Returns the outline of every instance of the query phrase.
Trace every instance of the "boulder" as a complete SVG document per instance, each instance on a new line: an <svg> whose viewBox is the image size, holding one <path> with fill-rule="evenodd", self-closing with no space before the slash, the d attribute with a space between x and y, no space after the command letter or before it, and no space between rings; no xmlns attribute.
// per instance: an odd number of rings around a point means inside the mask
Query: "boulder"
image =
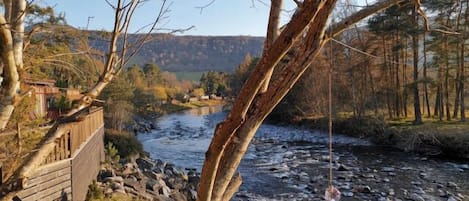
<svg viewBox="0 0 469 201"><path fill-rule="evenodd" d="M136 162L138 166L138 168L144 171L148 170L152 170L154 168L156 164L154 162L147 158L140 158L136 159Z"/></svg>
<svg viewBox="0 0 469 201"><path fill-rule="evenodd" d="M104 178L103 182L117 183L121 183L122 184L124 180L123 177L119 176L115 176L111 177L108 177Z"/></svg>

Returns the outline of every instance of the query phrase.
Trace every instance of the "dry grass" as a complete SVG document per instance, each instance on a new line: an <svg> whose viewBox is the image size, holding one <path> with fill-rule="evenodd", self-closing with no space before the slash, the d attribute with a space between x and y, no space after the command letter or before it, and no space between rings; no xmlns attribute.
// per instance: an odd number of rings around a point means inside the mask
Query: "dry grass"
<svg viewBox="0 0 469 201"><path fill-rule="evenodd" d="M18 136L16 131L12 131L8 132L0 133L0 164L3 168L2 177L4 181L8 179L11 175L24 161L23 161L33 150L37 145L43 138L47 132L50 127L42 127L44 128L30 129L24 129L20 132L21 134L20 140L18 140Z"/></svg>

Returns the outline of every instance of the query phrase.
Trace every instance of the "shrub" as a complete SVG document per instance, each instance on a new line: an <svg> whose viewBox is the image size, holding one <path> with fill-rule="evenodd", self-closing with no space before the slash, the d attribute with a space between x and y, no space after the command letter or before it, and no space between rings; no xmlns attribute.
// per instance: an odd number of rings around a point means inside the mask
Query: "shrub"
<svg viewBox="0 0 469 201"><path fill-rule="evenodd" d="M111 129L106 129L105 131L105 135L104 140L105 144L112 143L117 150L118 151L118 155L123 158L128 158L139 154L141 155L145 155L142 144L135 138L135 136L125 131L119 131Z"/></svg>

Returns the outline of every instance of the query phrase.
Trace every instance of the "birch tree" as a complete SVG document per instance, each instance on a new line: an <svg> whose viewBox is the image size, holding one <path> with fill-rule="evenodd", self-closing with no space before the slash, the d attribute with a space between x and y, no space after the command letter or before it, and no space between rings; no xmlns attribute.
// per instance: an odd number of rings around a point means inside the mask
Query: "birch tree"
<svg viewBox="0 0 469 201"><path fill-rule="evenodd" d="M208 149L202 171L198 194L198 201L209 201L230 200L241 184L242 180L239 174L236 174L236 170L258 128L266 117L287 93L303 73L310 65L321 49L331 38L345 30L349 26L374 13L404 0L388 0L380 1L353 14L338 23L332 25L326 30L327 23L337 0L325 0L321 1L309 0L303 1L294 1L299 5L296 12L277 38L273 41L272 46L265 48L263 54L255 68L242 88L238 97L235 102L231 111L225 120L216 126L214 136ZM288 60L273 76L265 89L260 89L269 77L268 72L278 65L287 52L290 52Z"/></svg>
<svg viewBox="0 0 469 201"><path fill-rule="evenodd" d="M26 8L27 4L25 0L3 0L4 13L0 15L0 76L0 131L5 128L13 112L16 105L18 104L20 96L20 82L19 75L23 68L23 52L24 30L24 23Z"/></svg>
<svg viewBox="0 0 469 201"><path fill-rule="evenodd" d="M90 106L103 90L119 73L131 58L140 50L144 43L151 39L151 33L157 30L157 26L169 11L167 1L163 0L155 18L148 26L146 33L140 35L141 37L131 43L128 40L129 27L135 14L142 5L148 1L136 0L117 0L113 5L110 1L106 1L110 7L114 9L114 25L112 31L108 34L109 38L109 47L104 59L105 61L104 69L101 73L99 80L85 93L78 104L63 118L58 120L56 124L46 135L44 139L47 139L53 136L58 125L62 122L71 120L77 114ZM4 14L0 16L0 49L1 59L0 72L2 76L0 80L1 85L0 108L0 130L4 129L8 122L20 96L20 77L23 65L24 20L27 5L25 0L3 0ZM34 152L30 154L23 164L20 169L7 179L4 185L14 187L14 189L1 189L9 193L1 199L3 200L11 200L15 193L21 189L31 171L40 165L44 156L40 154L49 153L44 147L39 147L42 152ZM183 30L172 30L175 31L185 31ZM52 148L49 146L44 146L47 148Z"/></svg>

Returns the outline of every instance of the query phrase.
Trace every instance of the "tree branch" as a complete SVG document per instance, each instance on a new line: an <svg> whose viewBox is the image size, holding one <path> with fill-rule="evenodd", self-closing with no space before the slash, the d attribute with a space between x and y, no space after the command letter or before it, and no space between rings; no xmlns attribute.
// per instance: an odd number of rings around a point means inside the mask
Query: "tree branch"
<svg viewBox="0 0 469 201"><path fill-rule="evenodd" d="M264 44L264 48L263 52L267 52L271 47L273 43L276 39L278 37L280 18L280 14L282 7L283 0L272 0L271 2L271 6L268 25L266 37ZM262 85L263 85L260 90L260 93L264 93L268 88L274 69L275 68L271 68L266 74L266 77Z"/></svg>
<svg viewBox="0 0 469 201"><path fill-rule="evenodd" d="M405 1L406 0L383 0L385 1L380 1L357 12L353 14L341 21L337 23L332 25L326 32L326 36L327 35L331 37L334 37L338 35L344 31L350 26L373 14L378 12L398 3Z"/></svg>
<svg viewBox="0 0 469 201"><path fill-rule="evenodd" d="M206 154L206 159L204 163L199 187L198 198L199 201L208 201L212 200L212 192L214 187L215 177L217 176L218 168L222 154L229 140L245 119L247 111L251 105L254 98L259 90L264 79L267 71L277 65L281 58L289 51L296 40L303 32L304 29L316 16L318 9L324 5L324 1L305 0L304 8L299 10L292 18L289 24L281 33L272 46L276 48L270 48L267 53L256 66L252 74L248 79L242 88L238 97L243 97L236 100L232 109L226 120L218 125L213 138Z"/></svg>

